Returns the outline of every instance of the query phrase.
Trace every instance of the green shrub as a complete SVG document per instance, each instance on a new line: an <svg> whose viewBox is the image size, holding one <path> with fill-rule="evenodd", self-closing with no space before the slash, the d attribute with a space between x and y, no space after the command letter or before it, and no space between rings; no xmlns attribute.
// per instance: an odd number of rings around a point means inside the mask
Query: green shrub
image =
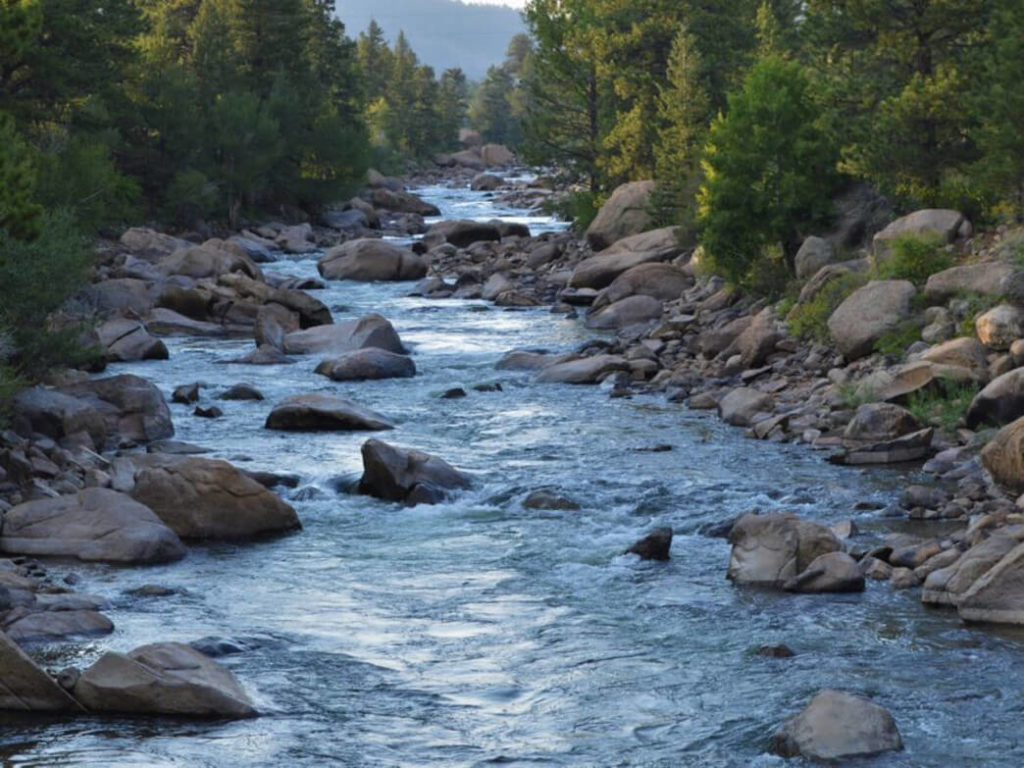
<svg viewBox="0 0 1024 768"><path fill-rule="evenodd" d="M906 408L923 424L933 426L951 434L957 429L977 391L977 387L971 383L956 382L949 379L943 379L934 387L912 393L908 398Z"/></svg>
<svg viewBox="0 0 1024 768"><path fill-rule="evenodd" d="M915 342L921 340L921 327L915 322L910 320L902 323L882 335L875 344L875 351L880 353L890 360L896 360L901 359L909 346Z"/></svg>
<svg viewBox="0 0 1024 768"><path fill-rule="evenodd" d="M596 217L600 207L600 201L594 193L585 189L571 191L552 200L544 206L544 210L549 214L571 222L575 231L582 232L586 230Z"/></svg>
<svg viewBox="0 0 1024 768"><path fill-rule="evenodd" d="M868 279L867 275L860 273L850 273L835 278L826 284L813 298L797 305L788 315L787 322L791 334L798 338L814 340L826 344L831 343L831 336L827 326L828 319L843 301L856 290L864 285Z"/></svg>
<svg viewBox="0 0 1024 768"><path fill-rule="evenodd" d="M917 285L922 285L931 275L949 268L953 265L953 258L944 249L940 238L909 234L900 236L888 242L889 254L877 267L879 279L907 280Z"/></svg>
<svg viewBox="0 0 1024 768"><path fill-rule="evenodd" d="M957 335L963 337L971 337L976 336L976 319L987 311L1004 302L1005 297L970 293L961 293L951 302L950 306L955 309L957 315L961 316L957 325Z"/></svg>

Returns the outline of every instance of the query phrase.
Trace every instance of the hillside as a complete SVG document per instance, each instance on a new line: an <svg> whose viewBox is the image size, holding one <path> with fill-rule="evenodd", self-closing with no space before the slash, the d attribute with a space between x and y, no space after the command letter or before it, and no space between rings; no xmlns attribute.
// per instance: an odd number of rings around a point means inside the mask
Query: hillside
<svg viewBox="0 0 1024 768"><path fill-rule="evenodd" d="M345 23L349 36L356 37L374 18L385 31L391 42L402 29L421 61L434 67L438 73L449 67L461 67L470 79L481 80L489 66L502 61L509 40L516 34L525 30L518 11L504 6L464 4L455 0L341 0L338 5L338 15Z"/></svg>

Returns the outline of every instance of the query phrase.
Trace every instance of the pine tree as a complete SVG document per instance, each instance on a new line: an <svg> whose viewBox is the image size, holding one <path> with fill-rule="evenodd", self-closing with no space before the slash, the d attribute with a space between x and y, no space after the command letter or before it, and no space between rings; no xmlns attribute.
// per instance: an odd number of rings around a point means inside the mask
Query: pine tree
<svg viewBox="0 0 1024 768"><path fill-rule="evenodd" d="M468 83L465 75L459 67L445 70L441 77L435 119L438 124L438 141L440 150L446 150L456 145L459 131L466 119L468 108Z"/></svg>
<svg viewBox="0 0 1024 768"><path fill-rule="evenodd" d="M360 34L357 44L357 61L364 84L366 100L370 103L383 96L387 88L393 66L392 53L385 39L383 29L372 19L367 30Z"/></svg>

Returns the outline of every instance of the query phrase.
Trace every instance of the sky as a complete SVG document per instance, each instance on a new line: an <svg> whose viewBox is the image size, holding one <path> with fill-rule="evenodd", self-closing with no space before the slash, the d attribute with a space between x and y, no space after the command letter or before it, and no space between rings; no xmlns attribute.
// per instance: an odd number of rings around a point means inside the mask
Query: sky
<svg viewBox="0 0 1024 768"><path fill-rule="evenodd" d="M468 0L469 2L496 5L503 5L519 9L523 9L527 0Z"/></svg>

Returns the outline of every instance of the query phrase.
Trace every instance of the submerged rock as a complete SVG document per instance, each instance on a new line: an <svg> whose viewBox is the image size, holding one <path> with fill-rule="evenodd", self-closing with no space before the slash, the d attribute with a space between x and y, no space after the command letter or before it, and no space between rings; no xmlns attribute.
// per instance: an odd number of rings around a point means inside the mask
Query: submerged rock
<svg viewBox="0 0 1024 768"><path fill-rule="evenodd" d="M646 536L636 542L626 550L624 554L635 554L644 560L666 561L670 559L670 550L673 537L673 531L671 527L663 527L656 529Z"/></svg>
<svg viewBox="0 0 1024 768"><path fill-rule="evenodd" d="M338 357L321 361L314 371L336 381L363 380L413 377L416 373L416 365L410 357L385 350L373 347L346 353Z"/></svg>
<svg viewBox="0 0 1024 768"><path fill-rule="evenodd" d="M902 739L894 720L887 710L862 697L835 690L824 690L817 694L803 712L788 721L772 738L771 751L784 757L802 756L816 761L831 761L903 749Z"/></svg>
<svg viewBox="0 0 1024 768"><path fill-rule="evenodd" d="M289 431L334 431L383 430L393 429L394 425L383 416L350 400L328 395L310 394L289 397L277 404L268 417L265 425L266 429Z"/></svg>

